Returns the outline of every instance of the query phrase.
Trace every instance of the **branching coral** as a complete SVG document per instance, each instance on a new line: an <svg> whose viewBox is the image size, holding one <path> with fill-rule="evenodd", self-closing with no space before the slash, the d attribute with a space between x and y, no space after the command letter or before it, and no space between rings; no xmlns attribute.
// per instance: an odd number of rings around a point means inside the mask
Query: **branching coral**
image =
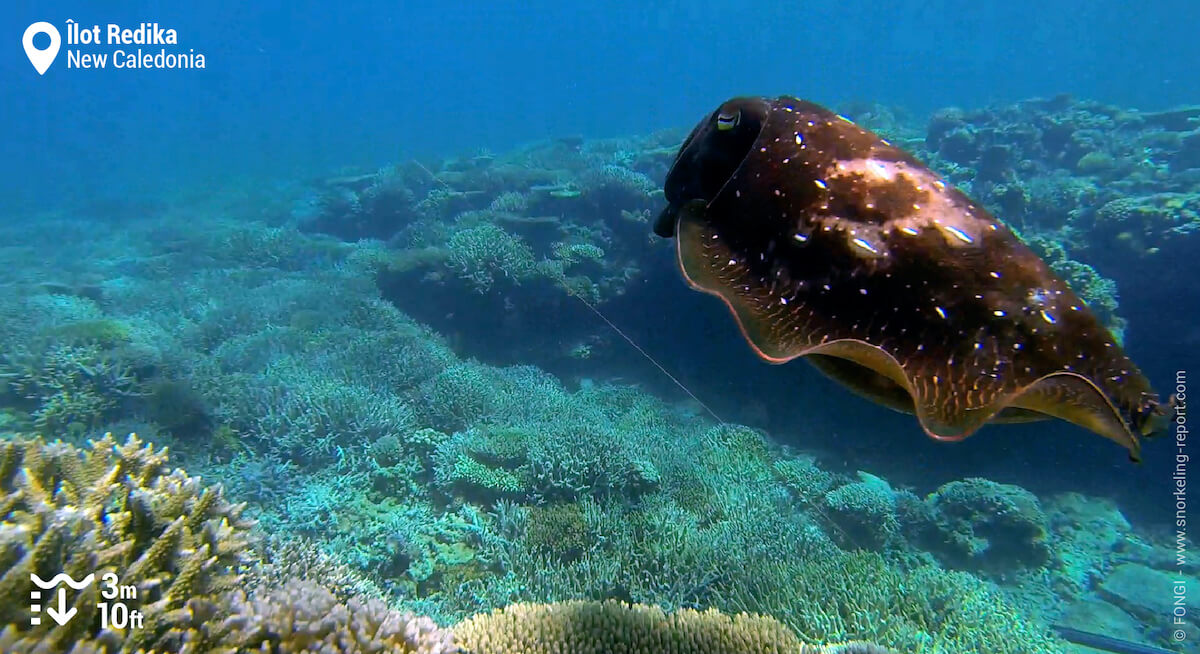
<svg viewBox="0 0 1200 654"><path fill-rule="evenodd" d="M138 394L140 381L130 368L95 342L75 345L51 343L31 349L11 352L0 358L0 379L8 378L10 388L19 396L32 403L31 414L38 429L48 432L80 431L99 426L124 399Z"/></svg>
<svg viewBox="0 0 1200 654"><path fill-rule="evenodd" d="M1017 607L1000 589L973 576L928 565L901 572L878 554L868 552L834 552L758 562L738 584L727 589L718 604L725 610L760 612L776 616L806 640L866 639L885 643L902 651L952 652L988 654L1036 652L1047 654L1062 652L1061 644L1047 633L1045 626Z"/></svg>
<svg viewBox="0 0 1200 654"><path fill-rule="evenodd" d="M239 516L243 508L226 503L219 488L206 488L180 470L168 471L166 453L131 437L121 446L108 435L82 452L69 445L30 440L0 442L0 512L0 559L6 572L0 578L0 651L48 653L175 651L231 653L265 648L280 653L334 652L347 654L390 653L434 654L456 652L450 633L437 628L431 620L392 611L381 601L360 596L359 592L374 590L372 585L302 545L272 562L257 560L251 548L250 524ZM70 609L78 612L61 628L48 619L31 625L27 606L33 586L31 572L49 580L61 571L77 579L114 573L121 584L135 585L138 594L130 603L145 616L141 628L102 628L98 612L99 580L76 592ZM337 594L317 583L332 583Z"/></svg>
<svg viewBox="0 0 1200 654"><path fill-rule="evenodd" d="M448 263L460 276L468 281L480 292L486 292L495 282L497 277L504 277L518 284L536 272L536 264L532 250L516 236L510 234L494 224L485 223L480 225L456 231L449 239L447 244L450 254Z"/></svg>
<svg viewBox="0 0 1200 654"><path fill-rule="evenodd" d="M290 581L281 587L249 597L239 592L226 597L223 605L193 603L191 614L197 618L193 626L194 631L223 632L217 642L230 652L253 646L282 654L328 653L333 654L450 654L457 652L451 632L439 629L432 620L390 610L381 600L352 597L343 603L330 591L312 582ZM212 615L231 614L215 625L212 620L200 621L207 613Z"/></svg>
<svg viewBox="0 0 1200 654"><path fill-rule="evenodd" d="M8 563L0 582L0 623L9 625L0 637L6 651L44 647L61 650L73 641L90 639L136 652L139 648L169 648L189 618L184 610L190 598L218 595L235 587L240 580L239 569L247 563L248 525L240 516L242 509L226 502L219 489L205 489L198 478L187 477L182 471L168 471L165 451L157 450L132 436L121 446L108 435L82 453L71 446L21 439L0 444L0 487L3 491L0 561ZM26 612L32 586L31 572L49 580L61 571L79 580L94 572L97 579L110 572L117 575L121 583L137 586L137 608L145 614L145 628L126 631L100 630L97 608L99 582L78 592L71 607L79 611L66 628L55 628L50 620L32 626Z"/></svg>

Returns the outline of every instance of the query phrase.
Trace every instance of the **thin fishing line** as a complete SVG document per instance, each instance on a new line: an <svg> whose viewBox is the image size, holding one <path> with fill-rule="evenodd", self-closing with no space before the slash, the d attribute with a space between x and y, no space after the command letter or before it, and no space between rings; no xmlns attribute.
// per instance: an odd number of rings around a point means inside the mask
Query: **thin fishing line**
<svg viewBox="0 0 1200 654"><path fill-rule="evenodd" d="M728 424L720 417L662 365L594 306L585 299L568 288L564 286L569 294L575 297L594 313L619 335L632 347L656 367L668 378L699 405L721 425Z"/></svg>
<svg viewBox="0 0 1200 654"><path fill-rule="evenodd" d="M722 426L730 425L721 418L678 379L597 308L564 284L560 283L568 294L575 297L619 335L632 347L651 363L700 406ZM827 524L835 530L848 542L857 545L856 541L829 517L817 504L804 494L801 499Z"/></svg>

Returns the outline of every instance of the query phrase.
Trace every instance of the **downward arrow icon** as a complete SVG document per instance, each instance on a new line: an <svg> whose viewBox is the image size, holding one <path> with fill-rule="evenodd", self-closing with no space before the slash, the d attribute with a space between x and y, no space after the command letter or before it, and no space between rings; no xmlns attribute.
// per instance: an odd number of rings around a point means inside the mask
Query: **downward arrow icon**
<svg viewBox="0 0 1200 654"><path fill-rule="evenodd" d="M76 614L78 609L74 607L70 607L68 611L66 596L66 588L58 588L58 609L51 606L46 609L46 614L50 616L60 626L64 625Z"/></svg>

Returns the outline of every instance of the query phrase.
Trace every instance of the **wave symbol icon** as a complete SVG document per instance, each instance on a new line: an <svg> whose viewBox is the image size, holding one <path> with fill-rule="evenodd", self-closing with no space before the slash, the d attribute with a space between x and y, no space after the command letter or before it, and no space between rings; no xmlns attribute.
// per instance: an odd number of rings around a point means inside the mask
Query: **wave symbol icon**
<svg viewBox="0 0 1200 654"><path fill-rule="evenodd" d="M53 605L43 606L41 602L42 594L40 590L31 590L30 595L31 602L30 609L33 614L30 619L30 624L34 626L41 624L41 618L39 614L43 612L61 626L66 624L79 611L76 607L68 606L66 588L59 588L57 595L57 607ZM86 588L94 579L94 573L89 574L80 581L76 582L73 578L65 573L59 573L47 581L43 580L35 573L30 573L30 579L37 587L43 590L51 590L60 584L64 584L77 591Z"/></svg>
<svg viewBox="0 0 1200 654"><path fill-rule="evenodd" d="M35 573L30 573L31 582L43 589L50 589L63 582L75 590L81 590L90 584L94 578L94 573L88 575L77 583L73 578L64 573L57 574L48 581L44 581Z"/></svg>

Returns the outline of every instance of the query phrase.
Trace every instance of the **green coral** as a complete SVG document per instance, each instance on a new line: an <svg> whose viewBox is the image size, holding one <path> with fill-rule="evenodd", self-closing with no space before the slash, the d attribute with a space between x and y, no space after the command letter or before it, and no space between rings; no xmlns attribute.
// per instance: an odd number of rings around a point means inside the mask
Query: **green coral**
<svg viewBox="0 0 1200 654"><path fill-rule="evenodd" d="M70 345L78 345L93 344L105 349L111 349L127 343L131 340L131 331L129 326L123 322L107 318L74 321L56 325L47 330L47 335L52 341Z"/></svg>
<svg viewBox="0 0 1200 654"><path fill-rule="evenodd" d="M836 477L831 473L817 466L814 458L807 456L781 458L773 462L773 468L777 475L779 480L803 502L811 502L823 496L836 482Z"/></svg>
<svg viewBox="0 0 1200 654"><path fill-rule="evenodd" d="M554 257L566 264L574 264L584 261L601 262L604 256L604 249L589 243L575 243L558 242L551 247Z"/></svg>
<svg viewBox="0 0 1200 654"><path fill-rule="evenodd" d="M451 235L447 244L449 252L448 265L461 277L469 282L481 293L489 290L500 276L506 278L517 284L534 275L537 270L533 252L520 238L491 223L485 223L459 230Z"/></svg>
<svg viewBox="0 0 1200 654"><path fill-rule="evenodd" d="M475 362L464 362L450 365L421 385L420 391L422 403L420 414L432 427L446 431L454 431L466 428L489 416L496 408L496 382L489 369Z"/></svg>
<svg viewBox="0 0 1200 654"><path fill-rule="evenodd" d="M532 552L547 554L563 561L572 561L577 559L596 542L596 535L589 526L582 505L575 503L568 503L534 508L528 510L525 544Z"/></svg>
<svg viewBox="0 0 1200 654"><path fill-rule="evenodd" d="M464 486L470 489L482 490L491 495L520 494L527 491L528 481L512 471L499 467L491 467L466 454L458 456L448 470L439 469L439 484L455 486Z"/></svg>
<svg viewBox="0 0 1200 654"><path fill-rule="evenodd" d="M936 511L938 526L944 537L943 545L933 552L951 566L999 576L1016 571L1044 566L1050 559L1050 540L1047 519L1036 496L1023 488L979 478L950 482L940 487L928 500Z"/></svg>
<svg viewBox="0 0 1200 654"><path fill-rule="evenodd" d="M203 488L199 479L168 469L165 451L157 450L132 436L121 446L108 435L83 452L65 444L21 439L0 443L0 479L5 537L0 543L0 560L6 563L0 582L0 622L10 625L0 640L20 644L44 643L54 649L63 649L72 641L94 639L133 651L143 648L171 649L188 619L185 609L192 599L217 596L236 587L241 579L238 569L247 564L248 522L241 518L242 509L225 501L219 488ZM30 573L49 579L62 571L79 580L92 573L98 578L115 573L121 583L137 586L137 607L145 616L145 628L124 632L100 631L97 610L99 582L77 593L72 606L79 611L66 628L54 628L51 620L30 626L25 600L33 589Z"/></svg>
<svg viewBox="0 0 1200 654"><path fill-rule="evenodd" d="M48 343L26 349L15 349L0 357L0 380L7 378L9 390L26 403L37 429L45 433L81 432L101 426L126 399L138 395L141 383L136 374L126 363L95 342L82 344Z"/></svg>
<svg viewBox="0 0 1200 654"><path fill-rule="evenodd" d="M860 481L844 485L826 494L824 500L826 510L825 515L831 519L836 527L835 532L836 540L845 547L873 549L880 549L893 540L900 531L900 525L898 519L895 493L889 484L879 477L859 472Z"/></svg>
<svg viewBox="0 0 1200 654"><path fill-rule="evenodd" d="M1038 652L1044 654L1063 652L1062 644L1049 635L1046 625L1014 604L1000 589L969 574L927 565L902 571L875 552L830 552L818 556L780 557L757 563L742 582L720 599L722 609L774 615L806 641L817 642L860 639L883 643L904 652L975 652L983 654Z"/></svg>
<svg viewBox="0 0 1200 654"><path fill-rule="evenodd" d="M1155 254L1172 240L1200 231L1200 194L1158 193L1142 196L1117 198L1106 203L1095 212L1093 227L1096 238L1103 239L1120 246L1139 257Z"/></svg>

